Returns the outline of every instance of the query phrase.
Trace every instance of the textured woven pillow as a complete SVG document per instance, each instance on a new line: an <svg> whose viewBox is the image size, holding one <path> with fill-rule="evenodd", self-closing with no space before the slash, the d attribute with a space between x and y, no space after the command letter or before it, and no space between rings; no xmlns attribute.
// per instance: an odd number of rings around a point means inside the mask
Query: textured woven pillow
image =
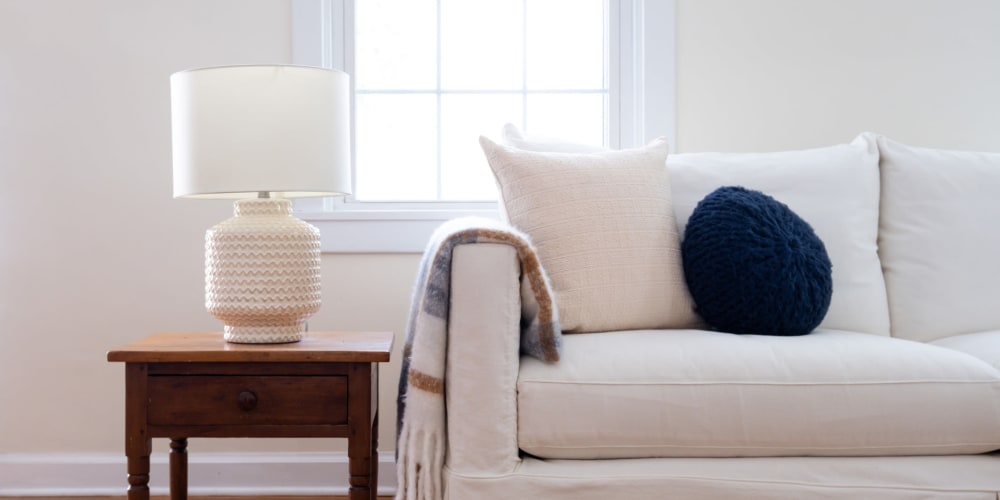
<svg viewBox="0 0 1000 500"><path fill-rule="evenodd" d="M526 151L499 145L482 136L480 142L497 182L501 198L501 209L508 221L531 237L555 291L563 331L568 333L653 328L681 328L700 324L684 281L680 253L679 237L674 219L665 164L668 144L662 139L640 149L586 153L559 153Z"/></svg>
<svg viewBox="0 0 1000 500"><path fill-rule="evenodd" d="M732 333L788 336L808 334L821 323L829 307L832 294L832 267L823 243L810 226L787 206L765 194L740 187L722 187L709 194L696 206L686 226L682 248L685 277L699 313L709 325L719 330Z"/></svg>

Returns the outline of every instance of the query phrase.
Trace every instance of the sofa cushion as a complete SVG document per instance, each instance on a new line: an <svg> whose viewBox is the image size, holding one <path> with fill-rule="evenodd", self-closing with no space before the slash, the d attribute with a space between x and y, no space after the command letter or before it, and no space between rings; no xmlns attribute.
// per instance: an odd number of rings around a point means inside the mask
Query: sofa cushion
<svg viewBox="0 0 1000 500"><path fill-rule="evenodd" d="M935 340L931 344L963 352L978 358L990 364L1000 370L1000 330L983 332L953 336Z"/></svg>
<svg viewBox="0 0 1000 500"><path fill-rule="evenodd" d="M810 224L824 244L832 263L833 293L828 313L819 327L889 335L889 317L885 287L876 246L878 225L879 195L878 155L873 137L863 134L849 144L807 150L766 153L691 153L671 155L667 161L670 176L674 211L681 233L697 203L709 193L721 186L736 185L764 192L785 204Z"/></svg>
<svg viewBox="0 0 1000 500"><path fill-rule="evenodd" d="M978 359L958 351L903 339L823 329L803 337L745 336L694 330L650 331L646 330L564 337L560 363L548 364L522 357L518 379L518 443L523 451L544 458L601 458L767 456L797 455L924 455L978 453L1000 448L1000 371Z"/></svg>
<svg viewBox="0 0 1000 500"><path fill-rule="evenodd" d="M501 197L501 207L508 220L531 237L556 293L560 322L565 332L586 332L643 328L668 328L689 327L700 323L683 278L679 241L669 197L670 191L664 162L667 154L667 143L658 139L645 148L587 154L530 152L499 145L481 137L481 144L497 181Z"/></svg>
<svg viewBox="0 0 1000 500"><path fill-rule="evenodd" d="M962 334L1000 329L1000 227L1000 153L982 153L910 147L879 136L878 143L881 156L882 196L879 247L887 286L893 336L925 341Z"/></svg>
<svg viewBox="0 0 1000 500"><path fill-rule="evenodd" d="M823 319L828 309L832 291L831 264L823 243L808 224L782 203L763 193L735 186L727 186L715 190L698 203L686 227L682 247L684 274L698 313L713 328L730 333L776 335L804 335L816 328Z"/></svg>
<svg viewBox="0 0 1000 500"><path fill-rule="evenodd" d="M670 155L667 160L672 194L671 200L679 232L683 234L687 221L699 200L719 186L736 185L765 192L786 204L809 223L824 242L833 266L833 294L830 306L821 327L890 335L889 316L884 280L877 250L879 215L879 178L876 136L865 132L850 144L804 150L764 153L687 153ZM569 143L524 133L508 123L502 131L505 143L524 150L586 153L601 149L593 146Z"/></svg>

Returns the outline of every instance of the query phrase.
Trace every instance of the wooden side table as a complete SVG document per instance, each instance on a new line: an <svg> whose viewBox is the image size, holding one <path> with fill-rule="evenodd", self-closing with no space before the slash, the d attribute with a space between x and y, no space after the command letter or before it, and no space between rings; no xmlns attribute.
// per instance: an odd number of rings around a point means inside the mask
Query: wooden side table
<svg viewBox="0 0 1000 500"><path fill-rule="evenodd" d="M187 499L187 439L191 437L339 437L348 439L350 500L377 498L378 363L390 361L393 333L309 332L301 342L285 344L233 344L225 342L221 333L160 333L108 352L107 360L126 363L126 452L128 463L128 500L148 500L152 438L170 438L170 492L172 500Z"/></svg>

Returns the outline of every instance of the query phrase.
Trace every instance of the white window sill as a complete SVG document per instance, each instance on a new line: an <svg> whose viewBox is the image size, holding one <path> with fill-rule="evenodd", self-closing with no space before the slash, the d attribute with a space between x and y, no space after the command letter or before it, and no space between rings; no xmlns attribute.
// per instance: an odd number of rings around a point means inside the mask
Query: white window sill
<svg viewBox="0 0 1000 500"><path fill-rule="evenodd" d="M476 216L497 219L499 216L496 208L486 209L448 210L361 210L357 209L324 211L298 211L296 215L300 218L319 228L322 236L322 253L423 253L433 232L445 221L459 217Z"/></svg>

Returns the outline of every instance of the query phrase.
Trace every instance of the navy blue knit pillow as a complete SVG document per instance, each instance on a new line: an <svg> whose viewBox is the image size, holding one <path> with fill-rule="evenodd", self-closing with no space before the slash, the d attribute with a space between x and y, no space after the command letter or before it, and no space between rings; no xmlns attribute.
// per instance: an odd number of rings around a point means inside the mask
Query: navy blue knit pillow
<svg viewBox="0 0 1000 500"><path fill-rule="evenodd" d="M790 336L808 334L820 324L827 312L832 294L832 266L823 243L808 224L784 204L763 193L739 187L722 187L706 196L696 207L687 223L682 244L682 257L686 281L699 313L707 323L718 330L734 333Z"/></svg>

